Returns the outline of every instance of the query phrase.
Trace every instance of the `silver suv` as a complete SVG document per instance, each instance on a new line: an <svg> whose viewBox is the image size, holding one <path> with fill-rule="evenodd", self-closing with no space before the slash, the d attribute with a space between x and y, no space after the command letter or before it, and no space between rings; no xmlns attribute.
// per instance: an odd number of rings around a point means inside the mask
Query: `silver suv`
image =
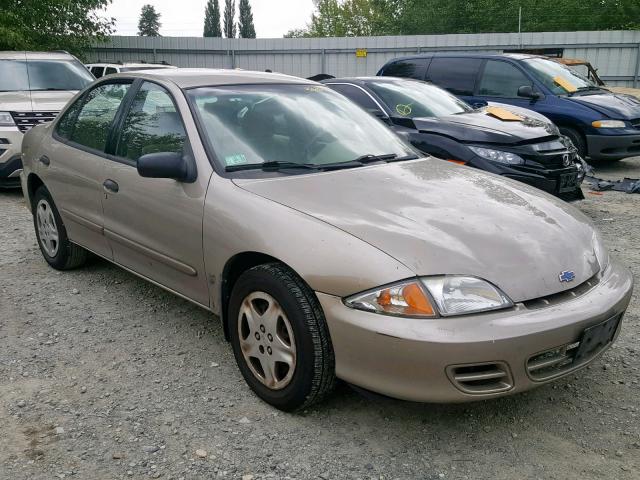
<svg viewBox="0 0 640 480"><path fill-rule="evenodd" d="M34 126L53 120L58 113L73 96L94 80L89 71L73 56L64 52L0 52L0 187L16 187L20 186L19 177L22 168L21 149L23 134Z"/></svg>

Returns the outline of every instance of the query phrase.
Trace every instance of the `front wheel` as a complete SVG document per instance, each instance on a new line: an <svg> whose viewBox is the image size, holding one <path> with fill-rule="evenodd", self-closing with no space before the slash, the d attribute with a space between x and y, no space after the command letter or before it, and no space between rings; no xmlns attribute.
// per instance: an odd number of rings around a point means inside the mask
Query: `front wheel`
<svg viewBox="0 0 640 480"><path fill-rule="evenodd" d="M69 270L80 266L86 262L87 256L87 251L69 241L64 224L49 192L46 187L42 186L34 194L33 208L34 225L38 242L42 255L50 266L58 270Z"/></svg>
<svg viewBox="0 0 640 480"><path fill-rule="evenodd" d="M573 144L576 149L579 156L584 159L588 154L586 142L584 138L581 133L574 129L569 127L560 127L559 129L561 134L569 138Z"/></svg>
<svg viewBox="0 0 640 480"><path fill-rule="evenodd" d="M228 309L229 331L236 361L247 383L260 398L277 408L286 411L301 409L319 401L333 388L335 381L335 366L334 355L324 315L315 294L298 275L282 264L272 263L255 267L242 274L234 286Z"/></svg>

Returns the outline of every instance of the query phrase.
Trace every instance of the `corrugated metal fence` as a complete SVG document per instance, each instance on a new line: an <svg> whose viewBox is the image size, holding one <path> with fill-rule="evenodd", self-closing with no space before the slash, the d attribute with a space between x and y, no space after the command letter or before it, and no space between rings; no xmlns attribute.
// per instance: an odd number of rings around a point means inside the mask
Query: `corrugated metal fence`
<svg viewBox="0 0 640 480"><path fill-rule="evenodd" d="M425 52L499 52L516 49L561 49L563 57L587 59L596 67L601 77L611 85L637 86L640 79L640 31L597 31L590 32L510 33L336 38L298 39L230 39L187 37L111 37L108 43L97 45L87 56L90 61L115 62L166 62L181 67L238 68L253 70L266 70L306 77L324 72L336 76L374 75L387 60L399 56Z"/></svg>

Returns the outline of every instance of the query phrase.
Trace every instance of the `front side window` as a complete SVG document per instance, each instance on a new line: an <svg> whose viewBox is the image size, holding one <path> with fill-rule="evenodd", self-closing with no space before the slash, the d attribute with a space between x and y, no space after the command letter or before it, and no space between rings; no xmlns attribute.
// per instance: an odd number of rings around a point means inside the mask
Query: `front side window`
<svg viewBox="0 0 640 480"><path fill-rule="evenodd" d="M374 81L369 84L370 88L383 100L395 116L412 118L429 117L438 117L468 112L472 110L466 103L438 87L423 82L407 81Z"/></svg>
<svg viewBox="0 0 640 480"><path fill-rule="evenodd" d="M492 60L488 60L485 66L479 85L479 95L488 96L496 96L510 98L514 98L518 97L518 88L527 85L531 87L532 83L521 70L508 62Z"/></svg>
<svg viewBox="0 0 640 480"><path fill-rule="evenodd" d="M348 84L328 84L329 87L345 96L369 112L378 115L384 115L384 113L369 95L362 89L356 86Z"/></svg>
<svg viewBox="0 0 640 480"><path fill-rule="evenodd" d="M424 80L427 68L428 59L409 59L405 60L398 60L387 66L382 73L383 76L388 76L406 78L411 78L420 80Z"/></svg>
<svg viewBox="0 0 640 480"><path fill-rule="evenodd" d="M26 65L26 61L22 60L0 60L0 92L23 91L29 91L29 83Z"/></svg>
<svg viewBox="0 0 640 480"><path fill-rule="evenodd" d="M94 81L89 71L79 62L75 60L28 60L27 62L30 90L35 91L59 90L60 91L76 91L81 90Z"/></svg>
<svg viewBox="0 0 640 480"><path fill-rule="evenodd" d="M552 60L536 57L524 60L521 63L528 71L556 95L562 95L582 90L599 89L599 87L590 80L582 75L577 71L573 70L566 66Z"/></svg>
<svg viewBox="0 0 640 480"><path fill-rule="evenodd" d="M414 150L377 119L341 95L324 86L310 85L247 85L239 86L194 88L188 91L188 95L221 168L276 162L284 162L317 166L324 166L354 160L365 155L395 155L402 157L415 154Z"/></svg>
<svg viewBox="0 0 640 480"><path fill-rule="evenodd" d="M105 150L108 134L117 112L131 84L115 83L117 84L103 84L90 91L85 95L83 104L72 127L64 128L66 116L72 117L70 113L73 108L69 109L61 120L59 127L66 131L71 141L101 152Z"/></svg>
<svg viewBox="0 0 640 480"><path fill-rule="evenodd" d="M117 156L135 161L145 154L164 152L182 153L186 139L186 135L182 120L170 95L163 87L153 83L145 82L141 86L125 119L116 151Z"/></svg>
<svg viewBox="0 0 640 480"><path fill-rule="evenodd" d="M456 95L473 95L476 80L482 60L475 58L458 57L452 58L434 57L429 68L428 80Z"/></svg>
<svg viewBox="0 0 640 480"><path fill-rule="evenodd" d="M117 69L113 67L106 67L105 71L105 75L115 74L118 73Z"/></svg>
<svg viewBox="0 0 640 480"><path fill-rule="evenodd" d="M104 71L104 67L100 66L93 66L95 67L91 67L90 72L97 78L101 78L103 75Z"/></svg>

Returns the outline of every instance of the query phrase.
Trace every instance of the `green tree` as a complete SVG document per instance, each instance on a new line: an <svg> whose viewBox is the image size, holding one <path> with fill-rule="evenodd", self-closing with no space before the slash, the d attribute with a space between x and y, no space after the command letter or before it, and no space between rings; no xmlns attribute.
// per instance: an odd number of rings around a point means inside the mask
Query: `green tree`
<svg viewBox="0 0 640 480"><path fill-rule="evenodd" d="M160 20L160 13L158 13L153 5L147 4L142 7L138 25L138 35L143 36L156 37L160 36L159 31L161 25Z"/></svg>
<svg viewBox="0 0 640 480"><path fill-rule="evenodd" d="M239 19L238 26L239 36L242 38L256 38L256 34L251 6L248 0L239 0Z"/></svg>
<svg viewBox="0 0 640 480"><path fill-rule="evenodd" d="M236 34L235 11L235 0L225 0L225 5L223 21L224 25L223 27L226 38L235 38Z"/></svg>
<svg viewBox="0 0 640 480"><path fill-rule="evenodd" d="M35 1L13 0L0 0L0 50L67 50L77 55L87 50L95 40L104 40L113 30L114 19L100 16L112 0L41 0Z"/></svg>
<svg viewBox="0 0 640 480"><path fill-rule="evenodd" d="M220 9L218 0L208 0L205 11L204 33L203 36L206 37L222 37L222 33L220 25Z"/></svg>

